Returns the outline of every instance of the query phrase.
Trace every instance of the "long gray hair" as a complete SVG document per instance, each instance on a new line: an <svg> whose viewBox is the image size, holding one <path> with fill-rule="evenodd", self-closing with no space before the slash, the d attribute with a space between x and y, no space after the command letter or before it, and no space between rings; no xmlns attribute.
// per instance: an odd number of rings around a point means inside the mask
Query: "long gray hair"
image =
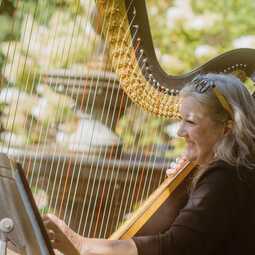
<svg viewBox="0 0 255 255"><path fill-rule="evenodd" d="M217 143L214 149L215 160L220 159L232 165L238 166L242 165L250 169L255 167L255 100L245 86L239 79L232 75L216 74L209 73L209 74L201 76L214 83L219 92L223 95L230 106L232 111L232 116L225 110L222 104L215 94L210 88L203 93L199 93L194 80L188 84L181 90L180 95L182 97L191 96L197 100L203 106L207 108L211 118L218 123L225 123L232 119L233 123L232 130Z"/></svg>

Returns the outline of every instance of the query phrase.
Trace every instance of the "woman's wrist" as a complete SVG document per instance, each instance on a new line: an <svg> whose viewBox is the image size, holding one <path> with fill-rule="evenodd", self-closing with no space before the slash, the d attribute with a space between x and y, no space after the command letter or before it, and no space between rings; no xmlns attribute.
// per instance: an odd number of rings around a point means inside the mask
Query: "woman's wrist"
<svg viewBox="0 0 255 255"><path fill-rule="evenodd" d="M81 255L91 255L89 254L98 255L137 255L137 249L135 244L133 240L115 240L97 239L83 238L82 245L80 250Z"/></svg>
<svg viewBox="0 0 255 255"><path fill-rule="evenodd" d="M78 234L71 229L70 230L69 228L68 233L66 233L67 237L72 244L75 249L81 254L82 250L82 248L85 244L85 242L86 244L85 239L87 239L82 236Z"/></svg>

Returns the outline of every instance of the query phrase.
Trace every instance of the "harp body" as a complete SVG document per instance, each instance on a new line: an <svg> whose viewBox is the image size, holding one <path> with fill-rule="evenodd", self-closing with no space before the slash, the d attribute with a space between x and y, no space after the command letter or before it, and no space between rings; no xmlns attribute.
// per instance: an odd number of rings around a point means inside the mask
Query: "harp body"
<svg viewBox="0 0 255 255"><path fill-rule="evenodd" d="M168 166L167 159L153 155L140 152L136 145L132 146L132 155L123 153L121 141L108 146L89 147L88 151L67 151L60 147L49 146L44 144L13 148L9 146L1 147L2 151L7 152L9 156L20 161L27 172L30 186L38 190L45 190L48 195L48 200L52 211L66 221L68 225L81 234L91 237L129 238L135 235L157 233L166 230L169 225L185 202L185 191L193 166L189 165L177 179L164 181L165 170ZM239 49L224 53L201 66L183 75L175 76L166 74L159 64L154 50L144 1L121 0L96 0L101 28L97 30L103 33L109 52L110 71L94 73L89 72L78 77L67 72L48 72L40 74L41 80L51 86L54 91L73 96L79 106L75 110L93 112L101 122L114 129L121 116L125 113L126 107L134 102L144 110L158 116L173 119L178 119L179 100L178 96L179 90L199 73L214 72L230 73L237 70L254 80L255 58L255 49ZM118 232L114 233L137 204L144 200L155 190L152 197L138 213ZM162 215L169 217L168 224L157 220L162 219ZM43 209L43 213L48 210Z"/></svg>

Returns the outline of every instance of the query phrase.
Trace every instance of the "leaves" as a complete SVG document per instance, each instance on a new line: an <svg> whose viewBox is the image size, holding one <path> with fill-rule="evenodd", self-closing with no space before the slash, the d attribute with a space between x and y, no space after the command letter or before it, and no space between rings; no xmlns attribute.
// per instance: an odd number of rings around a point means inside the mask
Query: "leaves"
<svg viewBox="0 0 255 255"><path fill-rule="evenodd" d="M177 0L173 2L167 1L154 2L156 1L148 1L148 9L154 44L160 51L159 59L164 69L172 74L180 74L185 73L204 63L214 56L209 54L207 57L200 58L195 55L195 50L202 45L206 45L210 47L214 47L217 55L225 51L235 48L233 43L235 39L245 35L254 35L255 19L254 21L255 2L252 0L248 0L244 2L240 0L226 0L222 1L214 0L207 1L201 0ZM181 62L185 63L185 69L174 70L169 63L164 62L160 57L165 55L169 55L178 58Z"/></svg>

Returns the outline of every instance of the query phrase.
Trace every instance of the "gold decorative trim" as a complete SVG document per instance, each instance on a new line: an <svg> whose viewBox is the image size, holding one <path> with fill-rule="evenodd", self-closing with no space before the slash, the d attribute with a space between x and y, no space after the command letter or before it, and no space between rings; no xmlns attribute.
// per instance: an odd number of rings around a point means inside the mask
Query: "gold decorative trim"
<svg viewBox="0 0 255 255"><path fill-rule="evenodd" d="M125 92L132 101L141 107L146 111L155 115L171 119L179 119L178 109L179 110L180 99L178 96L166 94L156 89L146 80L141 71L135 55L135 50L132 46L132 39L130 35L128 19L126 12L124 0L98 0L97 4L101 17L103 17L103 22L104 26L103 31L106 39L109 45L111 61L114 69L119 78L120 85Z"/></svg>

